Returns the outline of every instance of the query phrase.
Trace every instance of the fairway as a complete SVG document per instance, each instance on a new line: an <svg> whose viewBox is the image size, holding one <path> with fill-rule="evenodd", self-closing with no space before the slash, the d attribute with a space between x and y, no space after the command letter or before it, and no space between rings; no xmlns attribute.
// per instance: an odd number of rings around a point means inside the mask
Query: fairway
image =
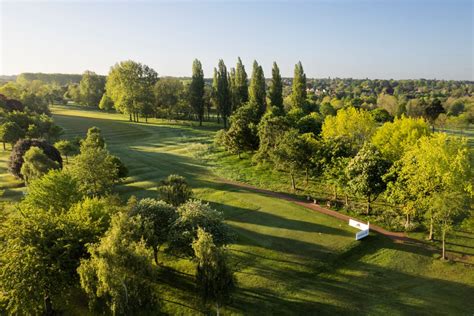
<svg viewBox="0 0 474 316"><path fill-rule="evenodd" d="M230 247L233 266L236 270L238 289L231 305L225 308L224 313L247 314L302 314L306 313L331 314L401 314L428 313L427 306L437 306L430 313L470 314L474 308L474 302L467 299L474 296L474 270L472 266L458 263L447 263L435 260L429 251L405 244L398 244L379 236L371 236L361 242L354 241L355 230L348 227L345 223L285 201L219 182L212 169L193 157L193 150L198 144L211 142L216 126L195 127L164 121L153 120L149 123L130 123L122 115L62 107L53 107L54 121L65 130L65 138L83 137L89 127L96 126L101 129L110 151L120 157L129 170L129 177L116 189L122 196L155 197L157 183L172 172L186 177L193 188L196 197L209 202L217 209L224 212L226 223L230 225L235 235L235 241ZM165 262L160 281L156 285L162 299L162 308L165 313L180 314L203 314L193 285L194 263L186 259L170 260L167 254L160 254ZM81 304L79 300L71 304Z"/></svg>

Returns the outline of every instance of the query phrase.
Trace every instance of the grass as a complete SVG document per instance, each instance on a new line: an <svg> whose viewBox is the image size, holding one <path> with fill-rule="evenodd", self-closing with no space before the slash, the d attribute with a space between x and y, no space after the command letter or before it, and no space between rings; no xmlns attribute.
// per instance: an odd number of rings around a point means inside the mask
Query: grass
<svg viewBox="0 0 474 316"><path fill-rule="evenodd" d="M89 126L101 127L109 150L120 157L129 169L130 175L117 189L121 196L156 197L156 184L170 173L177 173L186 177L194 188L195 196L206 201L224 213L225 219L235 233L235 243L229 246L230 260L236 272L238 288L231 303L223 309L223 314L277 315L282 314L435 314L471 314L474 309L474 301L467 299L474 296L474 276L472 265L436 260L431 251L408 244L397 244L381 236L370 236L361 242L353 240L355 231L344 223L288 202L219 182L217 175L222 175L222 168L216 165L207 165L195 156L210 142L217 127L211 123L202 128L154 119L149 123L129 123L124 116L56 106L53 110L55 121L65 129L65 137L84 136ZM159 253L164 266L158 269L156 288L161 299L163 313L173 314L206 314L210 312L196 298L194 284L194 263L185 258L177 258L165 253ZM86 314L85 301L78 293L67 308L67 314ZM265 174L256 172L254 178L265 178ZM240 164L230 165L226 168L241 168Z"/></svg>

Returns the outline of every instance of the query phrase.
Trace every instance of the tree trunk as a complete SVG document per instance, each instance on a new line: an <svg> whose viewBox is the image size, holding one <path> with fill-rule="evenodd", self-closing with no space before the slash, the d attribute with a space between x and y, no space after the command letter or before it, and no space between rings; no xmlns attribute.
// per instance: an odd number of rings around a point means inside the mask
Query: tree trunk
<svg viewBox="0 0 474 316"><path fill-rule="evenodd" d="M309 181L309 171L307 167L305 170L305 184L308 185Z"/></svg>
<svg viewBox="0 0 474 316"><path fill-rule="evenodd" d="M406 218L405 229L409 229L408 228L410 224L410 216L408 212L406 215Z"/></svg>
<svg viewBox="0 0 474 316"><path fill-rule="evenodd" d="M219 316L220 315L219 304L220 303L216 302L216 315Z"/></svg>
<svg viewBox="0 0 474 316"><path fill-rule="evenodd" d="M66 154L65 156L66 160L65 158L66 161L66 164L68 164L68 156Z"/></svg>
<svg viewBox="0 0 474 316"><path fill-rule="evenodd" d="M227 129L227 117L223 116L224 128L225 129Z"/></svg>
<svg viewBox="0 0 474 316"><path fill-rule="evenodd" d="M346 192L345 197L345 206L348 206L349 205L348 200L349 202L348 195Z"/></svg>
<svg viewBox="0 0 474 316"><path fill-rule="evenodd" d="M292 187L293 191L296 191L296 186L293 172L290 172L291 182Z"/></svg>
<svg viewBox="0 0 474 316"><path fill-rule="evenodd" d="M3 149L5 152L6 149L5 142L3 142Z"/></svg>
<svg viewBox="0 0 474 316"><path fill-rule="evenodd" d="M145 115L145 122L148 123L148 115Z"/></svg>
<svg viewBox="0 0 474 316"><path fill-rule="evenodd" d="M132 113L129 113L129 120L131 123L132 119Z"/></svg>
<svg viewBox="0 0 474 316"><path fill-rule="evenodd" d="M153 247L153 252L155 264L158 265L159 265L158 260L158 255L159 247L153 246L152 249Z"/></svg>
<svg viewBox="0 0 474 316"><path fill-rule="evenodd" d="M199 126L202 126L203 117L200 116L199 119Z"/></svg>
<svg viewBox="0 0 474 316"><path fill-rule="evenodd" d="M432 241L434 237L433 235L434 227L433 228L434 224L433 221L434 221L432 216L431 215L430 222L430 228L429 233L428 240Z"/></svg>
<svg viewBox="0 0 474 316"><path fill-rule="evenodd" d="M445 243L446 229L443 229L442 232L442 259L446 259Z"/></svg>
<svg viewBox="0 0 474 316"><path fill-rule="evenodd" d="M337 196L338 198L337 193L337 186L335 185L333 186L334 194L334 198L332 199L337 200Z"/></svg>
<svg viewBox="0 0 474 316"><path fill-rule="evenodd" d="M371 207L370 202L371 204L371 200L370 195L367 200L367 204L366 215L369 215L370 213Z"/></svg>
<svg viewBox="0 0 474 316"><path fill-rule="evenodd" d="M48 293L45 293L44 296L44 315L47 316L53 315L53 311L51 299Z"/></svg>

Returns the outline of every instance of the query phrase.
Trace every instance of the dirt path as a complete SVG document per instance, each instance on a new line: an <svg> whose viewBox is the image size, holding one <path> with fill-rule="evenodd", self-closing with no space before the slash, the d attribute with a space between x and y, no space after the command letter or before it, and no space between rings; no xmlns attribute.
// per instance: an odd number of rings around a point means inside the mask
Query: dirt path
<svg viewBox="0 0 474 316"><path fill-rule="evenodd" d="M272 191L255 187L251 185L230 180L219 178L218 180L219 182L246 189L263 194L274 197L289 201L304 207L320 213L328 215L346 222L346 223L351 219L364 222L356 218L345 215L333 210L331 210L314 203L300 200L286 194ZM370 224L370 230L371 230L388 237L393 240L397 242L407 242L413 244L418 244L422 246L426 247L429 246L423 243L418 240L407 237L405 233L399 232L392 232L385 229L381 227L376 225Z"/></svg>

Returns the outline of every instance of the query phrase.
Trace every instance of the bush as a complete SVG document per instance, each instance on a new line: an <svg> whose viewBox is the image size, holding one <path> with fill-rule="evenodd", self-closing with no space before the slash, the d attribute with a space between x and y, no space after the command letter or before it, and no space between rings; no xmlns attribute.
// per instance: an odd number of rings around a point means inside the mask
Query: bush
<svg viewBox="0 0 474 316"><path fill-rule="evenodd" d="M24 156L27 151L32 147L36 147L40 148L47 157L53 161L57 162L60 168L62 168L62 160L60 152L53 146L44 140L38 139L22 139L17 142L13 148L9 159L8 166L9 172L19 179L23 179L23 175L21 173L21 169L23 165L24 161Z"/></svg>

